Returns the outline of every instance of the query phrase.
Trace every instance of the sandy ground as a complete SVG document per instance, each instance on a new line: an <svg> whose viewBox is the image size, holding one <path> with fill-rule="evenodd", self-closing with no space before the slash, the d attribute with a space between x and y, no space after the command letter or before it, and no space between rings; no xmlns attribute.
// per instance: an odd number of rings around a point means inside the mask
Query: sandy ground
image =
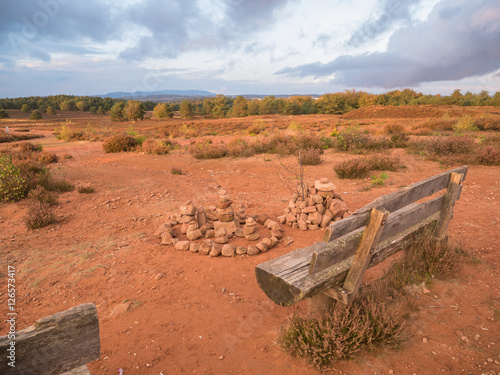
<svg viewBox="0 0 500 375"><path fill-rule="evenodd" d="M282 245L256 257L212 258L163 246L153 233L166 216L187 201L206 206L215 203L219 186L227 189L236 204L245 203L248 214L281 215L291 194L277 176L293 181L279 165L274 156L259 155L245 159L195 160L183 149L166 156L150 156L137 153L104 154L100 143L63 143L50 136L40 141L48 151L73 154L73 158L53 166L53 172L76 184L89 183L97 189L95 194L63 193L57 206L58 224L28 232L22 222L27 210L27 203L0 204L0 248L2 281L6 280L7 264L17 268L17 290L18 328L25 328L41 317L87 302L96 304L100 322L101 358L88 366L92 374L116 374L121 367L125 374L318 374L304 361L287 356L276 343L278 330L293 315L304 315L308 309L306 301L288 309L274 305L258 287L254 274L255 265L322 239L322 231L304 232L285 227L285 235L294 239L289 247ZM460 243L479 259L478 264L464 264L460 277L450 282L435 281L429 286L430 294L419 293L418 310L411 316L411 339L402 349L359 353L353 360L339 362L324 372L334 374L500 374L500 287L499 283L500 247L500 167L471 166L449 230L451 239ZM350 209L354 210L383 195L448 169L400 150L391 151L402 157L408 168L390 173L386 186L365 191L368 180L337 180L332 167L347 155L327 150L322 165L305 168L307 182L326 176L334 181ZM0 314L6 316L6 286L0 290ZM294 157L283 159L291 169L297 165ZM181 167L184 175L171 175L170 168ZM5 334L6 327L3 321L0 334Z"/></svg>

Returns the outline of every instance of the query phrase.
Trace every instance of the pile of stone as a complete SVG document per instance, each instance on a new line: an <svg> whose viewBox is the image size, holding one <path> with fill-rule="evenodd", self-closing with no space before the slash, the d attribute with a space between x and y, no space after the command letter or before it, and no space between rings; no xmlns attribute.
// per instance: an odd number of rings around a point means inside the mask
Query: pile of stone
<svg viewBox="0 0 500 375"><path fill-rule="evenodd" d="M303 230L317 230L320 228L325 228L333 221L337 221L350 215L347 206L340 196L335 193L336 186L326 178L322 178L310 186L303 185L298 187L292 198L289 202L288 206L285 210L285 214L278 218L280 223Z"/></svg>
<svg viewBox="0 0 500 375"><path fill-rule="evenodd" d="M218 191L219 198L217 204L206 209L202 207L197 207L190 202L181 206L178 212L169 216L169 220L159 226L155 234L160 237L163 245L172 245L176 250L197 252L214 257L219 255L230 256L247 254L252 255L267 251L276 245L282 237L282 228L280 224L265 215L254 215L247 217L245 206L241 205L234 212L233 201L225 189ZM255 242L255 245L237 247L228 243L231 238L240 237L248 241ZM270 237L261 239L258 229L258 224L262 225L269 230ZM185 234L186 240L179 240L180 236ZM180 229L180 235L176 233L179 225Z"/></svg>

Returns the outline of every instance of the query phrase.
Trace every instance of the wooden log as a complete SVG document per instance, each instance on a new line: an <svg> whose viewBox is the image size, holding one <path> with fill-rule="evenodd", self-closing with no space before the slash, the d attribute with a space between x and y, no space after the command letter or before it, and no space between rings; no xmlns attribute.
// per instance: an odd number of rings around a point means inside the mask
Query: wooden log
<svg viewBox="0 0 500 375"><path fill-rule="evenodd" d="M323 238L323 242L329 242L345 235L368 224L371 208L381 208L391 212L396 211L410 204L444 189L448 186L452 173L456 173L461 175L461 181L464 181L468 168L466 165L440 174L421 181L390 194L380 197L371 203L358 210L348 218L332 223L325 231Z"/></svg>
<svg viewBox="0 0 500 375"><path fill-rule="evenodd" d="M323 292L332 287L337 287L342 284L352 264L357 243L359 243L360 235L358 241L349 252L350 256L321 271L311 274L309 272L310 261L307 256L311 252L324 246L323 241L306 248L296 250L283 256L258 265L255 270L257 281L260 287L271 300L280 306L290 306L314 295ZM374 250L369 268L381 262L398 251L407 247L416 239L434 227L438 217L437 213L417 223L392 237L380 241ZM286 258L283 263L281 258Z"/></svg>
<svg viewBox="0 0 500 375"><path fill-rule="evenodd" d="M381 211L374 208L371 212L370 222L364 231L358 247L351 267L344 282L343 289L348 292L348 304L356 295L366 270L372 258L372 250L377 244L381 236L389 212L385 210Z"/></svg>
<svg viewBox="0 0 500 375"><path fill-rule="evenodd" d="M445 197L441 196L420 204L411 204L389 215L380 236L380 242L405 230L413 225L438 212ZM335 263L343 260L352 255L357 247L364 231L364 227L362 227L334 241L327 243L313 251L309 271L311 275L331 266Z"/></svg>
<svg viewBox="0 0 500 375"><path fill-rule="evenodd" d="M454 206L461 189L461 174L453 173L450 180L447 191L445 195L443 200L439 219L436 225L436 229L435 236L438 241L443 241L446 239L449 222L451 218Z"/></svg>
<svg viewBox="0 0 500 375"><path fill-rule="evenodd" d="M96 307L92 304L84 304L72 308L67 311L54 314L40 319L32 326L16 332L15 341L5 336L0 337L0 353L7 353L11 345L11 340L15 342L15 368L9 366L5 358L0 363L0 374L18 374L57 375L77 369L83 370L82 366L99 358L100 354L99 325Z"/></svg>

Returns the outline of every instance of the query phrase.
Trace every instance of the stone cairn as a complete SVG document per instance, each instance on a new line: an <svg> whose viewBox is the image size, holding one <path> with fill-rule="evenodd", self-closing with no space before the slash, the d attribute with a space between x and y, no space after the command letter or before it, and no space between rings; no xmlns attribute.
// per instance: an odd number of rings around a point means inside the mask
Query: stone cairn
<svg viewBox="0 0 500 375"><path fill-rule="evenodd" d="M217 204L207 208L194 206L191 201L181 206L178 212L171 215L167 221L159 226L155 235L161 238L163 245L172 245L176 249L182 251L188 250L213 257L221 255L229 257L242 254L255 255L267 251L277 245L283 234L282 225L265 215L252 215L247 217L245 206L241 204L235 212L231 198L225 189L221 189L218 193L219 197ZM231 238L240 237L256 244L247 246L235 246L228 243ZM262 239L257 229L258 224L262 225L269 230L270 236ZM186 240L180 240L176 234L177 228L180 224L180 235L185 235Z"/></svg>
<svg viewBox="0 0 500 375"><path fill-rule="evenodd" d="M326 178L322 178L310 186L303 185L298 187L284 212L286 213L278 218L279 222L286 225L303 230L317 230L320 228L325 228L333 221L337 221L350 215L347 206L340 196L335 193L336 186Z"/></svg>

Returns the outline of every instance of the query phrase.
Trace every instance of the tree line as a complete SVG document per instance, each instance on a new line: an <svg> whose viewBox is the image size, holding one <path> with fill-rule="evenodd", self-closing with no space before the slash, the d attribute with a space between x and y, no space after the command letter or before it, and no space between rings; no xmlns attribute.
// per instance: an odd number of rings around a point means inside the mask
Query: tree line
<svg viewBox="0 0 500 375"><path fill-rule="evenodd" d="M209 118L221 118L242 117L254 115L272 115L343 114L355 109L371 105L397 106L404 105L422 105L426 104L439 105L480 106L500 106L500 91L491 96L488 91L484 90L477 94L469 92L463 93L458 89L448 96L434 95L426 95L407 88L400 90L395 90L380 94L374 94L362 91L346 90L342 93L327 93L315 99L310 96L294 96L286 98L278 98L272 95L259 99L248 99L242 96L232 97L221 95L201 99L176 101L165 103L157 103L150 101L142 101L84 96L59 95L43 97L38 96L19 98L10 98L0 99L0 109L20 109L26 112L36 110L53 116L57 110L70 111L88 111L92 113L101 114L109 113L112 120L121 121L143 119L146 111L153 111L153 117L160 119L172 117L174 112L179 111L181 118L190 118L196 116L203 116Z"/></svg>

